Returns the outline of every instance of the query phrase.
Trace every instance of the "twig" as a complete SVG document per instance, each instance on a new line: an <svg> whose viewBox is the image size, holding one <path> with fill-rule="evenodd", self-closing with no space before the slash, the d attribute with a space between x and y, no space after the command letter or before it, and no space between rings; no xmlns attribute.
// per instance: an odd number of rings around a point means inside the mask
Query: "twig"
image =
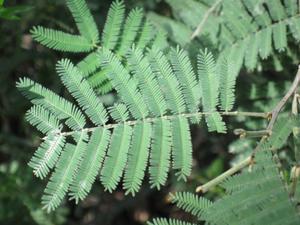
<svg viewBox="0 0 300 225"><path fill-rule="evenodd" d="M270 131L268 130L249 131L242 129L235 129L234 132L234 134L239 136L241 138L256 138L265 136L269 136L270 135Z"/></svg>
<svg viewBox="0 0 300 225"><path fill-rule="evenodd" d="M253 157L251 156L241 162L231 168L217 177L212 180L201 186L197 187L196 192L201 193L205 193L213 187L217 185L223 181L227 178L244 168L252 164L253 162Z"/></svg>
<svg viewBox="0 0 300 225"><path fill-rule="evenodd" d="M267 130L272 130L273 127L276 121L281 110L286 103L289 98L294 94L298 87L300 82L300 66L298 66L298 70L295 78L293 82L291 87L286 94L280 101L272 111L271 113L272 115L271 119L267 127Z"/></svg>
<svg viewBox="0 0 300 225"><path fill-rule="evenodd" d="M201 21L194 32L192 34L190 39L193 40L193 39L201 34L203 27L208 19L210 15L223 0L217 0L206 12L203 17Z"/></svg>
<svg viewBox="0 0 300 225"><path fill-rule="evenodd" d="M198 113L189 113L181 114L166 116L151 118L147 118L143 120L144 122L148 122L152 123L160 119L165 119L170 120L174 119L178 117L192 118L193 117L200 117L203 115L210 115L217 112L197 112ZM245 112L233 111L231 112L218 112L220 115L227 116L244 116L255 117L268 118L269 114L270 113L260 112ZM68 136L69 136L75 133L81 132L83 131L87 132L91 132L98 128L102 127L108 129L112 129L116 127L122 123L113 123L114 124L107 124L105 125L88 128L84 128L79 130L67 132L62 132L57 135ZM123 124L127 125L132 126L140 122L141 122L141 120L134 120L130 121L124 121ZM45 139L45 138L46 137L42 138Z"/></svg>

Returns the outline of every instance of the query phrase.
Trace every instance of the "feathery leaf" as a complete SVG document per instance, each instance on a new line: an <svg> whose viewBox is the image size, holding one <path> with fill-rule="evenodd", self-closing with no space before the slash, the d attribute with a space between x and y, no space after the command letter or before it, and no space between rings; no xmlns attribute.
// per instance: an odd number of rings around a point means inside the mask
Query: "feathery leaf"
<svg viewBox="0 0 300 225"><path fill-rule="evenodd" d="M128 151L130 147L130 142L132 134L132 128L127 125L118 125L113 132L109 149L103 165L103 169L101 170L101 174L100 178L101 182L107 191L111 192L115 190L120 180L127 163L127 157Z"/></svg>
<svg viewBox="0 0 300 225"><path fill-rule="evenodd" d="M39 26L35 27L33 27L31 31L32 36L34 39L47 47L57 50L67 52L87 52L93 49L94 47L87 39L81 36L77 35L72 35L61 31L53 30L55 29L46 28Z"/></svg>

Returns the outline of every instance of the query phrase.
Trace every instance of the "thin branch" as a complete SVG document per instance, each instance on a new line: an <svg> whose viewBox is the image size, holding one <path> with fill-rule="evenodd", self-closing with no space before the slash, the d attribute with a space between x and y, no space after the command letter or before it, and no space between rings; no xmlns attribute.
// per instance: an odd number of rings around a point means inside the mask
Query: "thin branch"
<svg viewBox="0 0 300 225"><path fill-rule="evenodd" d="M268 136L272 133L268 130L263 130L253 131L249 131L242 129L235 129L234 132L234 134L239 136L241 138L256 138L266 136Z"/></svg>
<svg viewBox="0 0 300 225"><path fill-rule="evenodd" d="M219 184L232 175L244 168L252 164L253 162L253 157L251 156L241 162L231 168L217 177L212 180L201 186L197 187L196 192L201 193L205 193L213 187L214 187Z"/></svg>
<svg viewBox="0 0 300 225"><path fill-rule="evenodd" d="M267 130L272 130L273 127L277 119L280 112L286 103L289 98L295 93L299 85L300 81L300 64L298 67L298 70L295 78L292 84L292 85L289 90L286 94L280 101L272 111L272 116L270 121L267 127Z"/></svg>
<svg viewBox="0 0 300 225"><path fill-rule="evenodd" d="M172 120L178 117L192 118L193 117L200 117L204 115L210 115L217 112L196 112L198 113L189 113L173 115L159 117L151 118L147 118L142 121L147 122L148 122L152 123L160 119ZM218 112L219 114L225 116L242 116L255 117L268 118L269 114L270 113L260 112L245 112L233 111L231 112ZM87 132L92 132L96 129L100 127L102 127L108 129L112 129L116 127L122 123L111 123L113 124L107 124L105 125L88 128L86 128L74 131L57 133L59 134L57 135L68 136L69 136L75 133L84 131ZM131 121L127 121L123 122L123 125L124 124L132 126L136 124L142 120L133 120ZM42 138L45 139L45 138L46 137Z"/></svg>
<svg viewBox="0 0 300 225"><path fill-rule="evenodd" d="M200 35L202 31L204 26L210 15L223 0L217 0L206 12L203 17L201 21L194 32L192 34L190 39L192 40L196 37Z"/></svg>

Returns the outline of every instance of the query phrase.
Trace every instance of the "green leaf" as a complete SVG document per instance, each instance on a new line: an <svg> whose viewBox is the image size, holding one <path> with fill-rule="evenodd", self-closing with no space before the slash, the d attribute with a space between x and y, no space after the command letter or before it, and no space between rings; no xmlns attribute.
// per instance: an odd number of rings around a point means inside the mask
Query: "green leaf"
<svg viewBox="0 0 300 225"><path fill-rule="evenodd" d="M150 165L149 171L150 175L150 183L152 188L155 187L158 189L166 182L170 166L171 144L172 139L171 138L172 135L171 130L171 124L169 120L160 119L153 124L153 136L156 137L153 141L151 146Z"/></svg>
<svg viewBox="0 0 300 225"><path fill-rule="evenodd" d="M80 168L77 174L70 187L70 194L69 192L70 199L75 199L77 204L79 200L83 200L87 196L91 189L93 184L94 183L102 165L106 151L106 149L109 143L110 137L110 131L106 129L98 128L92 133L92 135L86 147L86 151L82 154L84 155L81 163L80 164Z"/></svg>
<svg viewBox="0 0 300 225"><path fill-rule="evenodd" d="M42 106L44 108L50 111L57 117L60 119L66 119L65 123L73 130L78 130L84 127L86 122L84 117L80 110L71 103L53 92L47 89L27 78L22 78L17 83L17 88L23 93L25 97L29 99L33 104Z"/></svg>
<svg viewBox="0 0 300 225"><path fill-rule="evenodd" d="M141 94L137 87L137 82L135 78L131 76L127 70L123 65L116 55L106 48L102 48L99 54L99 58L101 65L103 69L108 70L106 75L110 80L113 86L115 87L124 103L128 105L129 110L135 119L145 118L149 113L147 106Z"/></svg>
<svg viewBox="0 0 300 225"><path fill-rule="evenodd" d="M85 0L67 0L67 5L69 8L72 14L81 35L90 41L91 45L95 46L99 41L99 34L96 23L95 22L93 18L87 5Z"/></svg>
<svg viewBox="0 0 300 225"><path fill-rule="evenodd" d="M102 125L106 123L108 119L107 112L102 103L88 83L83 77L81 73L70 61L66 59L61 59L57 64L56 68L59 75L63 83L69 91L78 102L81 107L86 113L95 125Z"/></svg>
<svg viewBox="0 0 300 225"><path fill-rule="evenodd" d="M123 55L126 54L131 47L137 36L142 22L143 16L143 11L140 9L132 9L127 18L124 26L124 30L122 34L119 50L118 48L117 52L119 55Z"/></svg>
<svg viewBox="0 0 300 225"><path fill-rule="evenodd" d="M109 49L114 49L116 46L118 42L121 29L124 18L125 8L123 1L118 0L113 2L109 10L105 25L103 30L101 44L105 47Z"/></svg>
<svg viewBox="0 0 300 225"><path fill-rule="evenodd" d="M128 154L128 160L127 167L125 171L123 187L126 191L126 194L130 193L134 196L136 192L138 192L142 183L147 165L148 161L149 152L149 148L151 143L151 132L152 128L150 123L146 122L142 122L135 125L133 129L133 133L131 147Z"/></svg>
<svg viewBox="0 0 300 225"><path fill-rule="evenodd" d="M56 166L56 168L49 181L43 195L42 200L43 208L47 210L48 212L52 211L57 208L63 199L67 192L71 183L76 176L81 159L86 148L86 144L85 140L87 139L87 135L85 132L81 132L76 145L70 144L68 143L65 147L59 160Z"/></svg>
<svg viewBox="0 0 300 225"><path fill-rule="evenodd" d="M128 151L130 147L130 142L132 134L132 128L127 125L118 125L114 130L111 140L110 146L108 150L107 155L104 162L103 167L100 178L101 182L107 191L111 192L115 190L120 180L127 163L127 157ZM122 148L119 147L122 146Z"/></svg>
<svg viewBox="0 0 300 225"><path fill-rule="evenodd" d="M63 51L66 52L86 52L91 51L94 47L87 39L81 36L77 35L72 35L64 32L42 27L40 26L36 26L38 27L33 27L30 32L31 32L32 36L34 39L47 47L57 50Z"/></svg>
<svg viewBox="0 0 300 225"><path fill-rule="evenodd" d="M182 179L182 180L186 181L188 176L190 175L192 168L192 146L189 126L188 121L185 117L179 117L175 119L174 118L171 122L172 130L172 140L173 138L172 145L173 167L176 171L176 175L178 176L178 179Z"/></svg>
<svg viewBox="0 0 300 225"><path fill-rule="evenodd" d="M33 170L34 175L42 179L46 177L52 168L53 169L56 163L65 144L66 140L65 136L59 135L49 135L41 144L33 156L28 164Z"/></svg>

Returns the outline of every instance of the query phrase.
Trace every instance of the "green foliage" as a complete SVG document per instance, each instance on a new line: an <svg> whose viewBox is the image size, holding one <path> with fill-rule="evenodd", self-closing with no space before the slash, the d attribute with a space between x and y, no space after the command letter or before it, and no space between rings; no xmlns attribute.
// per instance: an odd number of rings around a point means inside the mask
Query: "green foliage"
<svg viewBox="0 0 300 225"><path fill-rule="evenodd" d="M288 46L289 40L289 29L297 40L299 39L298 24L298 3L294 1L239 1L227 0L219 1L218 7L209 1L167 1L172 7L173 12L182 12L173 15L179 22L150 13L146 20L141 9L133 9L125 17L125 7L123 1L112 2L102 33L98 31L97 26L84 0L67 0L67 5L76 23L79 34L73 34L39 26L35 27L31 30L33 38L49 48L67 52L88 53L84 59L75 64L69 59L58 60L56 71L72 100L68 100L27 78L20 79L17 83L17 88L34 104L26 113L26 120L43 134L42 141L28 164L33 170L34 175L42 179L49 177L42 199L43 208L49 212L55 210L62 202L66 196L77 203L87 197L98 176L104 190L111 193L122 186L126 194L136 195L149 171L149 187L159 189L165 185L171 168L177 179L186 181L191 173L193 163L190 124L199 123L203 115L209 132L226 133L227 127L221 116L226 115L236 115L241 112L229 112L234 108L237 76L243 64L250 70L258 68L259 58L276 57L275 52L291 52ZM186 192L175 193L170 197L177 206L209 224L296 224L299 220L295 202L286 186L287 182L280 170L276 151L289 145L288 139L293 130L299 123L297 117L281 117L270 131L271 137L265 136L253 154L255 164L240 174L228 178L221 185L227 192L215 202ZM196 46L206 46L213 43L211 49L220 52L217 61L208 49L197 50L196 62L191 61L189 52L178 46L169 49L164 32L154 28L150 20L155 24L162 24L165 30L175 31L172 40L184 46L189 43L193 31L198 27L198 22L205 18L205 13L211 13L201 31L203 35L199 37ZM251 154L255 141L239 140L231 148L231 153L240 154L241 159ZM100 94L106 93L114 89L119 99L110 107L105 107ZM178 220L155 219L150 225L191 225ZM267 112L269 105L260 104L261 108ZM245 113L253 116L261 113ZM272 116L277 115L272 110Z"/></svg>
<svg viewBox="0 0 300 225"><path fill-rule="evenodd" d="M215 203L213 205L204 215L205 220L217 224L242 224L275 224L275 222L281 224L297 224L299 221L299 216L293 203L289 198L288 193L284 184L281 179L276 163L272 160L272 156L270 152L264 152L262 148L261 152L256 154L256 165L254 167L252 172L246 172L228 179L223 185L229 194Z"/></svg>
<svg viewBox="0 0 300 225"><path fill-rule="evenodd" d="M285 143L286 145L286 142L292 131L293 126L297 126L298 123L299 125L299 120L297 120L297 118L292 117L288 119L283 117L284 118L280 118L280 119L274 126L271 137L269 138L268 143L272 149L278 149L282 148Z"/></svg>
<svg viewBox="0 0 300 225"><path fill-rule="evenodd" d="M148 20L144 19L143 12L140 8L131 10L125 19L125 7L123 1L117 1L113 2L107 16L107 18L101 37L95 21L89 10L85 0L67 0L67 5L74 19L79 32L78 35L39 26L36 26L31 29L32 36L36 41L49 48L60 51L76 53L89 53L86 57L77 63L78 69L82 72L82 76L87 78L87 81L96 92L105 93L111 91L113 87L110 83L106 75L105 71L98 62L97 52L101 49L102 46L116 53L118 57L125 57L128 52L135 43L139 48L144 49L155 43L162 49L165 37L160 34L156 35L153 34L153 26Z"/></svg>
<svg viewBox="0 0 300 225"><path fill-rule="evenodd" d="M287 52L289 56L293 47L289 48L288 41L292 36L298 43L300 30L299 27L299 3L296 1L286 1L274 0L270 1L252 0L224 0L218 1L217 7L213 4L217 1L191 0L182 1L176 0L167 0L168 4L171 6L175 20L168 21L168 18L162 17L153 13L149 14L149 17L156 26L166 30L169 34L170 38L180 45L184 46L190 43L192 45L197 43L191 42L191 38L197 27L203 22L203 24L197 36L201 46L207 46L207 43L212 46L217 46L216 51L220 52L220 60L225 56L228 62L235 62L232 66L232 72L237 75L243 63L249 71L256 69L260 60L258 58L264 59L269 58L276 52ZM186 36L181 39L178 38L184 34ZM206 21L206 13L208 13L208 18ZM164 21L163 23L155 22L157 21Z"/></svg>
<svg viewBox="0 0 300 225"><path fill-rule="evenodd" d="M70 60L62 59L57 64L56 69L64 85L77 102L79 107L38 84L26 78L20 80L17 86L34 105L27 113L29 122L46 135L43 142L29 163L38 177L43 178L55 167L42 199L45 208L50 211L56 208L68 192L71 199L78 201L84 199L90 190L99 170L101 183L108 192L115 190L124 172L123 188L133 195L140 189L150 157L150 185L159 189L166 181L171 162L178 178L186 180L191 172L192 162L192 149L188 117L194 122L199 120L202 114L199 110L200 98L202 98L204 112L210 131L225 132L226 128L217 109L219 102L219 74L212 55L207 50L200 52L198 60L198 79L186 52L178 47L166 55L161 51L163 40L158 36L154 40L153 47L144 50L151 40L147 36L151 25L147 22L142 25L142 11L133 9L126 20L123 31L121 25L124 15L124 4L117 0L111 7L101 40L102 45L75 66ZM84 1L68 1L68 6L74 17L80 33L78 37L84 39L92 48L98 41L98 32ZM93 85L97 80L88 75L100 68L100 74L104 75L117 91L121 100L121 104L117 104L108 110L104 106L97 95ZM75 47L58 46L61 41L69 41L62 37L55 37L47 44L62 50ZM33 33L36 39L48 37L42 31L47 28L36 28ZM129 48L134 42L137 35L141 37L134 47ZM116 123L108 123L110 116ZM88 127L89 119L95 127ZM49 32L49 36L61 31ZM81 46L73 51L82 51ZM220 98L227 97L223 92ZM137 34L140 29L145 33ZM229 76L229 72L222 76ZM229 89L234 89L232 84Z"/></svg>
<svg viewBox="0 0 300 225"><path fill-rule="evenodd" d="M42 27L40 26L36 26L38 27L35 27L31 30L32 36L35 40L50 48L57 50L63 51L80 52L88 52L92 50L93 49L93 45L84 37L77 35L72 35L64 32Z"/></svg>
<svg viewBox="0 0 300 225"><path fill-rule="evenodd" d="M216 111L216 106L218 105L219 81L216 71L216 67L214 59L211 53L206 50L199 53L198 58L198 70L200 75L199 78L201 86L202 93L203 99L202 98L204 112L209 112ZM213 112L215 113L206 115L206 121L208 125L209 131L217 130L218 132L225 133L226 129L225 125L219 113L217 112Z"/></svg>
<svg viewBox="0 0 300 225"><path fill-rule="evenodd" d="M193 215L198 217L200 219L204 211L212 205L212 202L204 198L200 197L197 196L191 193L185 192L176 192L175 194L171 196L172 200L172 203L175 203L177 207L178 207L187 212L192 214Z"/></svg>
<svg viewBox="0 0 300 225"><path fill-rule="evenodd" d="M227 195L213 203L204 198L195 195L191 193L178 193L172 196L173 202L180 208L198 217L199 220L203 220L210 224L239 224L298 224L300 218L296 210L296 206L289 198L285 185L282 181L276 164L272 158L272 154L268 150L264 148L257 153L255 159L256 163L251 171L244 171L240 174L229 178L221 185L226 189ZM167 224L165 219L156 219L153 224L162 225Z"/></svg>
<svg viewBox="0 0 300 225"><path fill-rule="evenodd" d="M152 187L159 188L165 184L170 166L171 156L174 169L178 178L185 180L191 174L192 160L192 149L188 117L199 117L203 114L199 111L200 94L195 94L201 83L197 79L187 55L183 50L172 51L172 65L165 54L155 47L146 54L135 47L131 49L125 66L113 52L103 47L97 54L99 64L106 71L106 75L119 94L123 104L117 104L108 110L104 107L80 70L67 59L59 60L56 68L62 82L71 94L77 101L80 108L38 84L26 78L20 80L17 85L22 92L35 105L27 112L27 120L45 135L43 142L29 164L34 170L34 174L41 178L45 177L55 165L55 169L46 188L43 198L44 208L50 211L56 208L68 191L71 199L78 201L84 199L90 190L99 170L101 182L107 191L115 190L125 170L123 186L127 193L135 194L141 187L150 154L150 183ZM212 87L217 78L215 66L205 56L199 58L199 64L208 70L199 70L199 76L209 77L201 88ZM218 113L216 108L219 94L218 89L213 89L212 108L204 108L206 115ZM209 92L202 92L203 103L211 97ZM88 118L95 126L87 128L87 120L81 110L85 112ZM129 76L131 72L138 74L137 78ZM179 70L183 71L181 78L177 79ZM110 115L116 123L108 123ZM195 101L187 98L189 94ZM111 138L109 129L113 129ZM207 53L209 56L212 61L212 54ZM192 92L187 87L193 87ZM105 153L109 142L108 152ZM73 140L68 140L70 135ZM147 83L147 88L143 89Z"/></svg>

